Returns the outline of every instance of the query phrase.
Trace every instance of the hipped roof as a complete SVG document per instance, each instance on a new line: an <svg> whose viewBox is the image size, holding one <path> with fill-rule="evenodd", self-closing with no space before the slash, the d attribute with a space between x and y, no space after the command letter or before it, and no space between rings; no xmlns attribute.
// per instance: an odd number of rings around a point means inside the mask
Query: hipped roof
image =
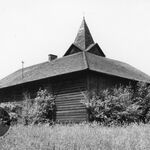
<svg viewBox="0 0 150 150"><path fill-rule="evenodd" d="M24 69L24 77L22 80L22 71L21 69L17 71L6 77L0 81L0 88L2 88L16 85L28 82L36 81L39 80L56 76L75 72L86 70L96 71L97 72L120 77L133 80L146 82L150 83L150 76L149 76L137 69L125 63L111 59L110 59L103 57L87 52L81 52L77 53L67 56L54 60L51 62L46 62L32 66L25 68Z"/></svg>

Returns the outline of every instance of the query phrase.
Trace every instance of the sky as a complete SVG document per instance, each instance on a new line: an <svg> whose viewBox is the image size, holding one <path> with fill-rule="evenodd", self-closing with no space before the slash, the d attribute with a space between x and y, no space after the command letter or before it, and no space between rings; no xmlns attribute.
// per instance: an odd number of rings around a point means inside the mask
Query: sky
<svg viewBox="0 0 150 150"><path fill-rule="evenodd" d="M24 61L24 67L26 67L43 62L48 61L48 54L54 54L59 56L57 57L62 57L63 55L74 41L80 25L84 16L91 33L95 42L98 43L108 58L114 59L125 62L133 66L150 75L150 1L148 0L76 0L4 0L0 0L0 71L0 79L1 79L19 69L23 66L20 62Z"/></svg>

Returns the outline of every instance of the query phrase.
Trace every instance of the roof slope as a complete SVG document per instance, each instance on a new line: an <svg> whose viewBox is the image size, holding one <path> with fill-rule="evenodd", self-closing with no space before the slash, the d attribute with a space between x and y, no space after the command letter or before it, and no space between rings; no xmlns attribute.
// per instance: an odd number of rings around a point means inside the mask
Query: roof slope
<svg viewBox="0 0 150 150"><path fill-rule="evenodd" d="M77 53L75 54L57 59L50 62L46 62L32 66L23 69L23 80L22 77L22 71L21 69L9 75L1 80L0 81L0 88L2 88L15 85L20 84L37 80L55 76L65 74L82 70L87 69L87 65L85 59L85 57L83 53Z"/></svg>
<svg viewBox="0 0 150 150"><path fill-rule="evenodd" d="M107 58L106 58L89 53L86 53L86 55L88 66L89 69L95 71L107 74L117 76L124 78L125 78L138 81L142 81L150 83L150 76L149 76L141 71L126 63L111 59Z"/></svg>
<svg viewBox="0 0 150 150"><path fill-rule="evenodd" d="M28 82L30 82L46 78L64 74L85 70L87 69L101 73L103 73L120 77L139 81L143 81L148 82L150 83L150 76L149 76L137 69L125 63L118 61L106 58L87 52L80 52L70 55L54 60L50 62L46 62L32 66L25 68L24 69L24 77L22 80L22 71L21 69L13 73L1 80L0 81L0 88L2 88L20 84Z"/></svg>

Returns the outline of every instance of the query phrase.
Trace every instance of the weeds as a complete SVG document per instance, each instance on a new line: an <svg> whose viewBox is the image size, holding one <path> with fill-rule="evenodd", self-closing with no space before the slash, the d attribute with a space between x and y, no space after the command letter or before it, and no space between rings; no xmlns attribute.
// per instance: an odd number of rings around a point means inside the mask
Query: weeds
<svg viewBox="0 0 150 150"><path fill-rule="evenodd" d="M70 125L72 126L66 125L56 125L52 127L47 125L29 126L14 126L6 137L0 140L0 144L1 150L7 149L20 150L25 150L29 149L36 150L78 150L110 150L108 149L117 150L150 150L150 125L142 125L144 124L139 125L133 124L129 126L123 127L114 127L116 126L108 127L100 126L95 123L93 124L86 124Z"/></svg>

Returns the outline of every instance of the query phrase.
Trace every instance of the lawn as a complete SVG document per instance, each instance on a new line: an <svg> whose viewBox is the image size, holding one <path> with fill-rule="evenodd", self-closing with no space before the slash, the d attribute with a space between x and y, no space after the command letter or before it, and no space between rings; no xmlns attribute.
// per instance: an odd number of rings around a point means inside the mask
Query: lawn
<svg viewBox="0 0 150 150"><path fill-rule="evenodd" d="M81 124L79 125L57 125L50 127L46 125L36 126L16 126L12 127L9 131L4 137L0 139L0 149L3 150L150 150L150 125L136 125L134 124L129 126L123 127L106 127L100 126L96 124Z"/></svg>

